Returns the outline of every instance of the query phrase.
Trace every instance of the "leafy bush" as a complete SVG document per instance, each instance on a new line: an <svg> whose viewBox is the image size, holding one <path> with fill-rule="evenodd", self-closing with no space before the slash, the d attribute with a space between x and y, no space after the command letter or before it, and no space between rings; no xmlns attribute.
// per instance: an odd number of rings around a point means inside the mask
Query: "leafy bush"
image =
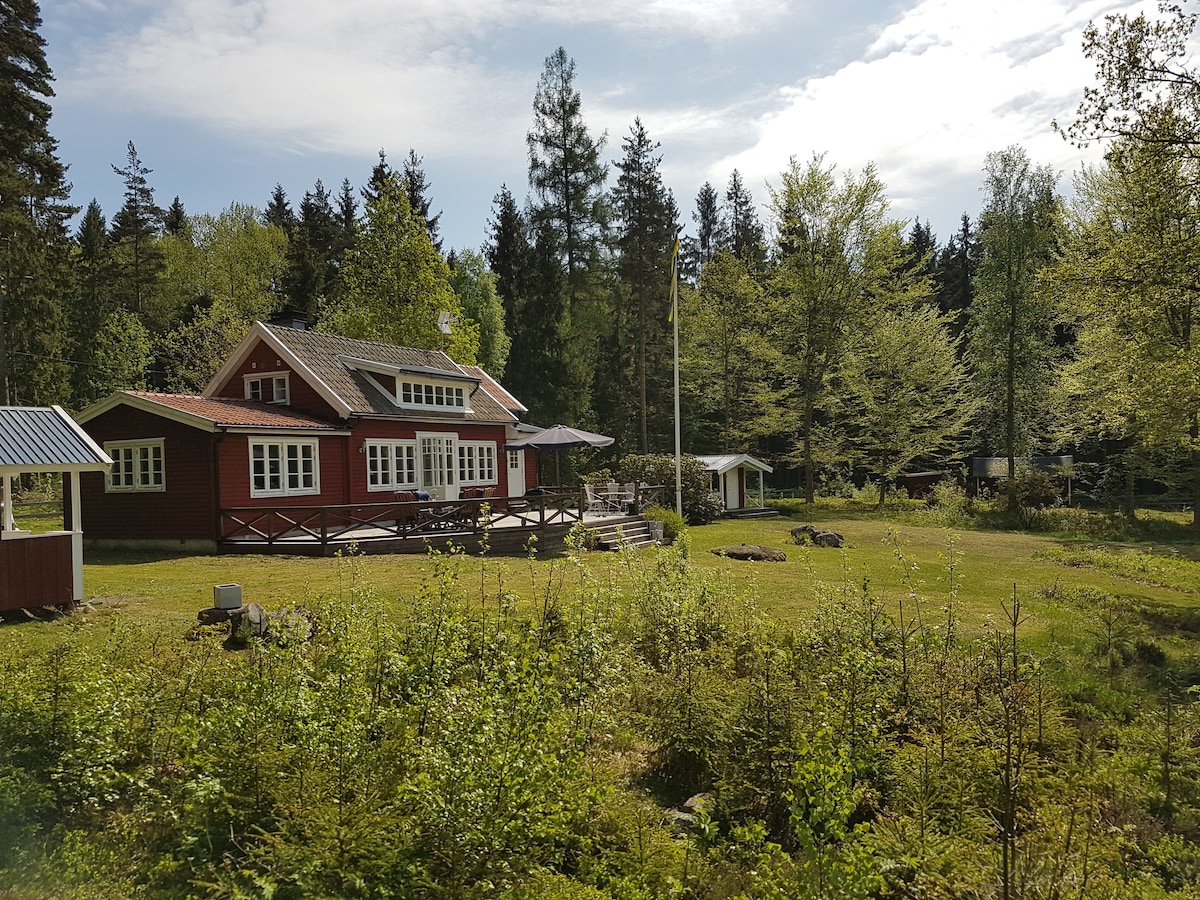
<svg viewBox="0 0 1200 900"><path fill-rule="evenodd" d="M720 517L723 507L721 500L711 491L709 475L700 461L693 456L684 456L681 461L682 500L683 516L689 524L699 525L711 522ZM652 485L664 485L667 496L664 501L674 498L676 487L674 456L664 454L629 455L620 461L617 470L618 480L622 482L641 482Z"/></svg>
<svg viewBox="0 0 1200 900"><path fill-rule="evenodd" d="M641 514L646 520L662 522L664 527L664 538L668 543L673 542L683 531L686 527L686 521L674 511L657 504L649 506Z"/></svg>
<svg viewBox="0 0 1200 900"><path fill-rule="evenodd" d="M1062 492L1058 477L1046 470L1023 466L1017 468L1015 476L1005 480L1001 486L1001 492L1010 510L1029 509L1044 509L1062 501Z"/></svg>

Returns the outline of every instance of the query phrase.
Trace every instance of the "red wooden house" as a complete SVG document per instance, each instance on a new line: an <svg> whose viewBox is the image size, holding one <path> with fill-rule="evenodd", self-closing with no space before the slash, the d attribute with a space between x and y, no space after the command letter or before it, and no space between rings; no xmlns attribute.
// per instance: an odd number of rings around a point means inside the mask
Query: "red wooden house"
<svg viewBox="0 0 1200 900"><path fill-rule="evenodd" d="M274 541L282 536L328 535L329 522L416 520L415 511L396 507L417 499L443 504L481 496L518 497L535 484L536 466L526 466L525 454L506 451L503 445L517 437L518 416L526 409L479 368L458 365L440 351L406 348L257 322L200 396L123 391L91 407L77 417L81 426L114 460L109 473L82 479L84 526L90 542L155 544L194 549L226 549L240 538Z"/></svg>

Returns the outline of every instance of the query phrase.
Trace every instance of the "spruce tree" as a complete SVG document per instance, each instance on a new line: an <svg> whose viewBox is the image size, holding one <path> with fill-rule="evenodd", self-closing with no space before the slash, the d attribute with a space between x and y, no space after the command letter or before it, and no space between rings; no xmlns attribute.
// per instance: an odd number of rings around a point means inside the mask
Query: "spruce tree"
<svg viewBox="0 0 1200 900"><path fill-rule="evenodd" d="M0 0L0 402L42 403L67 401L67 332L63 298L71 294L67 221L77 210L69 205L66 169L57 156L57 142L49 132L52 73L45 56L39 7L35 0Z"/></svg>
<svg viewBox="0 0 1200 900"><path fill-rule="evenodd" d="M669 313L672 252L678 229L676 204L661 180L659 143L651 140L639 117L622 143L625 155L616 165L620 172L613 194L613 207L619 221L616 244L619 252L617 271L620 287L616 300L623 314L612 316L609 347L620 354L624 350L632 359L617 358L604 384L619 393L615 407L636 412L638 443L640 452L665 451L671 418ZM657 423L655 436L657 446L651 447L650 421Z"/></svg>
<svg viewBox="0 0 1200 900"><path fill-rule="evenodd" d="M595 371L598 331L607 315L599 276L601 251L607 235L609 217L605 187L607 169L600 157L606 137L592 138L583 119L581 97L574 84L575 64L561 47L547 59L534 96L534 122L527 135L530 186L534 194L529 216L538 236L537 246L557 259L562 278L545 267L545 257L534 271L549 280L538 285L534 292L551 304L551 288L557 285L559 296L555 308L544 310L558 319L556 328L565 344L564 423L577 424L590 419L590 393Z"/></svg>
<svg viewBox="0 0 1200 900"><path fill-rule="evenodd" d="M276 183L263 214L263 220L264 224L277 226L290 236L296 223L296 217L285 192L281 184Z"/></svg>
<svg viewBox="0 0 1200 900"><path fill-rule="evenodd" d="M505 318L511 335L522 326L521 309L529 290L531 250L527 223L512 194L503 184L500 191L494 198L492 218L489 223L489 238L483 250L490 270L496 277L496 289L504 306ZM518 365L519 361L514 358L513 364Z"/></svg>
<svg viewBox="0 0 1200 900"><path fill-rule="evenodd" d="M739 171L735 169L731 174L725 197L724 217L728 227L729 248L736 255L748 261L753 269L760 269L766 257L764 230L758 216L751 192L745 186Z"/></svg>
<svg viewBox="0 0 1200 900"><path fill-rule="evenodd" d="M180 198L177 194L172 203L166 211L163 221L163 229L165 234L178 236L184 234L188 227L188 221L186 211Z"/></svg>
<svg viewBox="0 0 1200 900"><path fill-rule="evenodd" d="M430 214L431 200L428 195L429 187L428 180L423 168L423 157L418 156L412 147L403 164L402 175L410 205L414 213L424 221L431 243L440 254L442 250L442 241L438 233L438 224L442 214L440 210L435 216Z"/></svg>

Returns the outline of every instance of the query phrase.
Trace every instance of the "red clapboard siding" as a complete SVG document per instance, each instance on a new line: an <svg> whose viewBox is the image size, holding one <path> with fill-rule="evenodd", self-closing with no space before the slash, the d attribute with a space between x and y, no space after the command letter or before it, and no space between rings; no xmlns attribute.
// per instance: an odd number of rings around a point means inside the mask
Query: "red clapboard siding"
<svg viewBox="0 0 1200 900"><path fill-rule="evenodd" d="M81 508L84 533L91 539L152 540L204 540L213 538L215 526L215 502L212 482L213 444L219 436L125 405L118 405L85 424L84 430L98 442L164 439L164 492L105 492L105 476L101 473L81 474Z"/></svg>
<svg viewBox="0 0 1200 900"><path fill-rule="evenodd" d="M228 436L218 445L220 476L220 503L223 508L340 505L355 502L347 496L346 469L346 450L348 439L345 435L318 437L317 462L319 470L319 494L261 497L250 497L250 442L258 440L309 440L309 436L257 436L237 434Z"/></svg>
<svg viewBox="0 0 1200 900"><path fill-rule="evenodd" d="M0 612L44 606L70 604L73 600L73 560L70 534L27 537L0 541Z"/></svg>
<svg viewBox="0 0 1200 900"><path fill-rule="evenodd" d="M259 340L249 353L241 365L217 391L217 396L235 399L245 399L245 376L279 372L289 372L289 408L336 421L335 411L299 374L295 373L269 345Z"/></svg>

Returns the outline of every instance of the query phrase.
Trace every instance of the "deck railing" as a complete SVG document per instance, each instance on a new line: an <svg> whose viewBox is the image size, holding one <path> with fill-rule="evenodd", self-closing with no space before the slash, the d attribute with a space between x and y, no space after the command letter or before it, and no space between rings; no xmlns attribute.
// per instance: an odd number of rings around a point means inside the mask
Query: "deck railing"
<svg viewBox="0 0 1200 900"><path fill-rule="evenodd" d="M416 539L479 534L486 528L520 528L538 531L553 525L572 525L581 518L579 493L572 491L568 493L553 492L529 497L466 498L450 501L395 501L361 504L314 506L243 507L222 509L220 515L220 541L225 542L262 542L268 545L292 542L316 542L322 544L366 536Z"/></svg>

